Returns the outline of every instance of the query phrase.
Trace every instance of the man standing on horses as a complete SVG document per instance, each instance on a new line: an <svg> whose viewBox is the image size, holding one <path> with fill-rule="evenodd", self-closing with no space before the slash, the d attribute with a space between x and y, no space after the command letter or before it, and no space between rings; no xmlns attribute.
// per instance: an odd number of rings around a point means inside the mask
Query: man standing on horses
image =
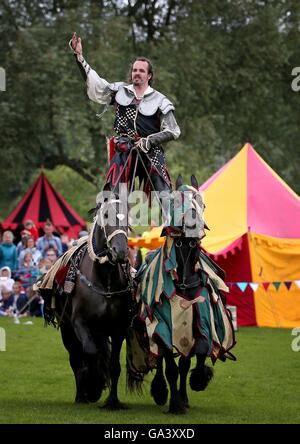
<svg viewBox="0 0 300 444"><path fill-rule="evenodd" d="M110 146L113 150L108 171L106 175L106 182L113 188L121 182L132 183L137 175L144 184L144 189L147 193L152 189L160 193L171 189L171 181L166 166L164 151L161 144L179 138L180 130L174 115L174 106L164 95L152 88L153 76L153 66L147 58L137 58L131 66L130 75L130 85L123 82L109 83L98 75L88 64L83 57L81 39L74 33L70 43L75 55L76 60L87 83L87 94L91 100L103 105L115 105L115 116L114 129L117 136L110 139Z"/></svg>

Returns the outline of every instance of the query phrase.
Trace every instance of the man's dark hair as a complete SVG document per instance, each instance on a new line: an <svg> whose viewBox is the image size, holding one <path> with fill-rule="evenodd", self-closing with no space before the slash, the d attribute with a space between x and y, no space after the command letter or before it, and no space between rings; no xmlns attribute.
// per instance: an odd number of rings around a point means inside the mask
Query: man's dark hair
<svg viewBox="0 0 300 444"><path fill-rule="evenodd" d="M151 74L151 77L149 81L148 82L151 87L154 81L154 68L152 63L148 58L144 57L138 57L131 63L128 74L128 83L132 83L132 72L133 66L136 61L140 61L147 62L148 66L148 74Z"/></svg>

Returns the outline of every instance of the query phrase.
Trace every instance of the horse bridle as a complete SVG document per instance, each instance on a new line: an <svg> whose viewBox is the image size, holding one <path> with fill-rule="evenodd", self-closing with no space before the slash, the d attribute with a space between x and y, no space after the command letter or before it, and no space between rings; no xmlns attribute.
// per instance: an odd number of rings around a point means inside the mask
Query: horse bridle
<svg viewBox="0 0 300 444"><path fill-rule="evenodd" d="M111 249L111 241L115 236L119 234L123 234L127 240L128 235L126 231L118 228L108 235L106 231L106 225L104 218L104 213L107 209L107 206L116 203L121 203L121 199L112 199L101 205L97 206L97 210L99 214L100 218L100 226L103 230L105 239L106 247L103 251L97 254L97 258L101 264L107 260L110 264L115 265L109 258L108 254ZM110 291L110 283L107 291L103 291L101 288L94 284L81 272L79 268L76 269L76 272L81 282L85 284L89 288L95 292L104 296L107 298L110 298L114 295L131 292L133 287L132 280L130 273L126 271L127 263L122 268L124 273L129 276L128 285L124 290ZM118 216L123 214L117 213L116 216L120 219Z"/></svg>
<svg viewBox="0 0 300 444"><path fill-rule="evenodd" d="M128 284L126 288L121 290L113 291L110 290L110 284L109 284L107 292L98 286L94 284L77 268L76 273L82 283L84 283L90 290L107 298L111 298L112 296L130 292L131 293L133 289L133 285L131 275L130 277L130 272L127 272L123 266L123 271L128 277Z"/></svg>
<svg viewBox="0 0 300 444"><path fill-rule="evenodd" d="M175 248L178 248L180 253L183 265L183 275L182 282L180 283L176 283L176 285L179 289L183 291L183 292L189 289L195 288L199 286L201 281L198 278L197 280L190 283L187 283L186 269L192 250L198 246L198 243L196 239L189 241L189 244L190 250L185 260L181 249L182 245L182 241L179 237L179 239L175 240Z"/></svg>
<svg viewBox="0 0 300 444"><path fill-rule="evenodd" d="M200 283L200 279L190 283L191 284L187 283L187 275L186 277L187 270L187 266L192 250L197 247L199 242L200 238L193 238L189 241L189 245L190 249L186 259L184 257L181 248L183 244L182 239L186 234L186 228L194 229L192 227L188 227L185 221L185 217L188 212L194 209L197 213L196 208L192 207L182 214L183 218L183 224L182 226L175 235L176 239L174 240L175 246L179 251L182 260L183 268L183 277L181 283L176 283L177 287L184 292L186 290L198 287Z"/></svg>
<svg viewBox="0 0 300 444"><path fill-rule="evenodd" d="M102 252L98 255L103 257L103 253L107 253L112 251L111 245L111 241L115 236L119 234L123 234L126 238L127 240L128 236L126 230L120 229L118 228L111 233L111 234L107 235L106 228L105 228L107 224L105 223L104 216L104 211L106 211L108 205L115 203L121 203L121 199L113 199L100 206L99 206L98 210L100 218L100 226L103 230L105 238L105 242L107 247L107 249ZM118 219L119 214L120 213L116 214L116 215Z"/></svg>

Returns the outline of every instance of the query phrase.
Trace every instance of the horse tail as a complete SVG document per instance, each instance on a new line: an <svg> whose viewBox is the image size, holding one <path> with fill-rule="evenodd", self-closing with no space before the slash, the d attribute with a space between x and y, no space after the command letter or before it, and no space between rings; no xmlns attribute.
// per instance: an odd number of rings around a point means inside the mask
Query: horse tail
<svg viewBox="0 0 300 444"><path fill-rule="evenodd" d="M143 373L138 372L127 366L126 381L126 386L127 390L131 393L136 393L140 395L143 393L143 389L144 375Z"/></svg>
<svg viewBox="0 0 300 444"><path fill-rule="evenodd" d="M97 341L98 354L92 355L88 355L88 368L86 382L86 389L87 397L89 402L97 402L101 397L103 390L109 387L111 382L110 373L110 347L108 338L104 337Z"/></svg>
<svg viewBox="0 0 300 444"><path fill-rule="evenodd" d="M45 326L50 325L54 326L56 329L57 325L55 313L55 309L52 306L52 299L55 294L55 286L54 289L51 289L39 288L38 291L39 296L44 300L44 304L43 315L45 323Z"/></svg>
<svg viewBox="0 0 300 444"><path fill-rule="evenodd" d="M151 386L151 395L157 405L161 405L161 406L166 404L168 396L168 390L166 381L164 376L163 367L163 357L161 356L157 358L157 368L155 376L152 381Z"/></svg>
<svg viewBox="0 0 300 444"><path fill-rule="evenodd" d="M142 331L135 325L135 327L131 326L128 328L126 336L126 373L127 377L126 381L129 392L135 392L142 395L142 391L144 376L150 369L148 363L148 356L149 352L148 347L148 340L146 345L145 342L145 337Z"/></svg>

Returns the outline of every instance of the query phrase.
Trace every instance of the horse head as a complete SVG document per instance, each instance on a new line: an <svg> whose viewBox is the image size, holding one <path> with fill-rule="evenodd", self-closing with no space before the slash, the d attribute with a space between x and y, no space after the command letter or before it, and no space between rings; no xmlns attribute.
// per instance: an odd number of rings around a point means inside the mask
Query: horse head
<svg viewBox="0 0 300 444"><path fill-rule="evenodd" d="M128 222L127 205L119 199L119 195L105 188L97 197L97 205L96 222L100 230L95 230L95 243L107 256L111 263L125 263L128 259L128 245L127 241L128 229Z"/></svg>
<svg viewBox="0 0 300 444"><path fill-rule="evenodd" d="M193 174L191 177L191 185L187 185L183 183L182 175L179 175L176 181L176 190L173 194L173 197L170 204L170 224L162 230L162 236L170 236L175 238L179 237L184 238L201 240L205 235L204 229L207 228L204 221L203 215L205 207L202 196L199 191L199 186L197 180Z"/></svg>
<svg viewBox="0 0 300 444"><path fill-rule="evenodd" d="M204 228L207 228L204 221L203 214L205 206L201 195L199 191L199 187L198 182L194 175L191 176L191 185L187 185L183 183L181 174L176 181L176 189L173 194L173 198L170 205L170 224L163 229L162 235L172 238L176 249L176 258L178 266L178 277L182 285L182 289L186 286L186 282L195 274L195 265L199 259L201 239L205 236Z"/></svg>

